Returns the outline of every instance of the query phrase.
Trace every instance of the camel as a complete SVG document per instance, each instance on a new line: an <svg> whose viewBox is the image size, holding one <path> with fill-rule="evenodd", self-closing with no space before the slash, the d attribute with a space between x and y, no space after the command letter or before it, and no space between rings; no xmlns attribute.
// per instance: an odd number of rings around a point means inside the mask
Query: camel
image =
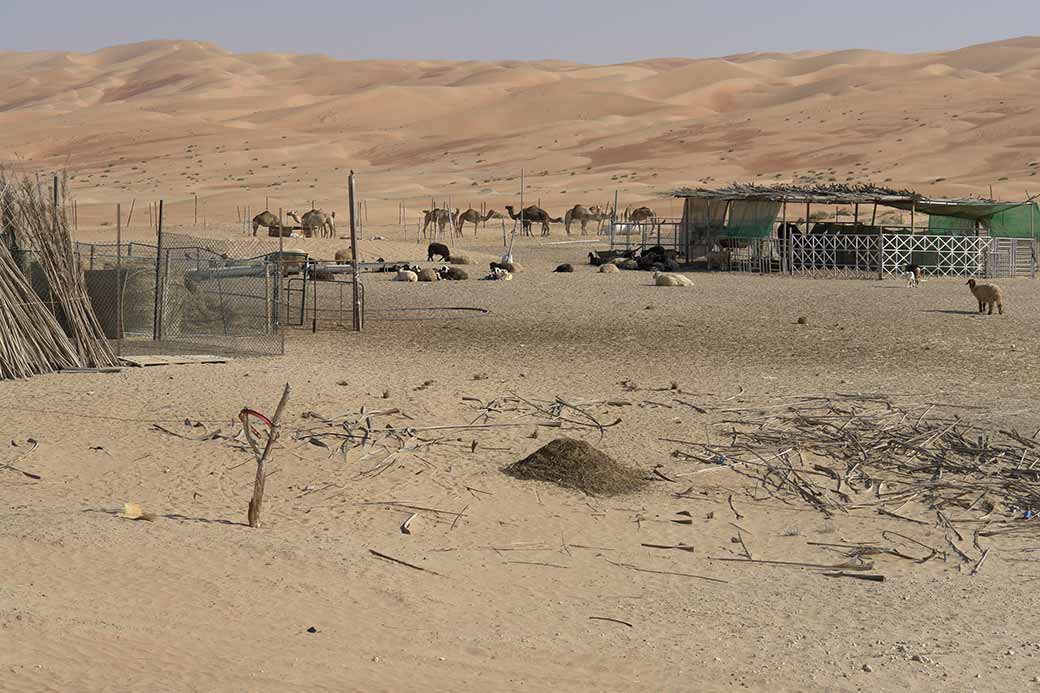
<svg viewBox="0 0 1040 693"><path fill-rule="evenodd" d="M265 211L255 216L252 221L253 229L253 236L256 236L258 228L262 226L269 229L277 229L281 228L281 223L278 217L269 211L265 210Z"/></svg>
<svg viewBox="0 0 1040 693"><path fill-rule="evenodd" d="M336 234L335 225L335 212L328 214L318 209L311 209L303 214L301 218L291 211L287 212L287 216L292 217L308 236L319 236L325 238L334 238Z"/></svg>
<svg viewBox="0 0 1040 693"><path fill-rule="evenodd" d="M542 224L542 236L548 236L550 233L549 223L563 223L563 219L551 217L548 212L536 206L531 206L524 209L522 213L523 219L522 235L530 236L532 223L536 222ZM505 205L511 219L518 220L521 218L521 214L516 213L512 205Z"/></svg>
<svg viewBox="0 0 1040 693"><path fill-rule="evenodd" d="M649 208L644 206L634 210L626 209L625 218L629 223L640 224L656 219L656 214Z"/></svg>
<svg viewBox="0 0 1040 693"><path fill-rule="evenodd" d="M483 215L475 209L470 208L457 216L455 220L457 232L459 236L463 236L463 228L466 223L473 223L475 227L475 237L479 227L479 223L484 222L491 218L495 211L491 210L485 215Z"/></svg>
<svg viewBox="0 0 1040 693"><path fill-rule="evenodd" d="M581 226L581 236L586 235L587 225L589 221L595 221L600 222L610 217L597 206L591 208L587 208L581 205L576 205L565 213L564 220L565 228L567 235L570 235L570 227L572 222L576 220L580 222Z"/></svg>
<svg viewBox="0 0 1040 693"><path fill-rule="evenodd" d="M449 209L434 209L432 210L423 210L424 220L422 231L423 237L426 238L427 228L432 224L436 224L437 233L443 235L445 229L455 216Z"/></svg>

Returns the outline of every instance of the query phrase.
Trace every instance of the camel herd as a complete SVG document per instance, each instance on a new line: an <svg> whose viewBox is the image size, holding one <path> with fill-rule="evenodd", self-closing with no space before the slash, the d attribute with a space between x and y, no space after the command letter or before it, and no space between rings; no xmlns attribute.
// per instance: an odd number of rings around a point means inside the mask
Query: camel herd
<svg viewBox="0 0 1040 693"><path fill-rule="evenodd" d="M508 218L522 222L521 235L531 237L534 224L540 224L542 237L550 235L550 224L564 224L566 233L569 237L572 223L579 222L582 236L586 235L589 222L595 222L599 224L612 218L613 213L597 206L587 207L579 204L567 210L562 217L554 217L547 211L536 205L528 206L518 213L513 205L506 205ZM462 237L465 225L470 223L474 225L474 236L478 234L479 224L492 219L506 219L506 216L492 209L483 214L472 207L461 213L459 209L438 208L423 211L422 237L436 237L444 234L446 228L450 225L456 237ZM625 222L634 224L653 223L657 215L648 207L640 207L634 210L627 208L622 218Z"/></svg>
<svg viewBox="0 0 1040 693"><path fill-rule="evenodd" d="M292 210L286 211L286 216L294 221L295 225L285 225L280 218L266 210L252 219L254 237L260 227L267 228L270 237L290 237L295 231L301 231L305 237L335 238L336 234L335 223L335 212L328 214L318 209L311 209L301 216Z"/></svg>
<svg viewBox="0 0 1040 693"><path fill-rule="evenodd" d="M555 217L537 205L528 206L518 213L512 205L505 205L509 218L521 222L521 236L531 236L534 223L540 225L542 237L551 235L550 224L564 224L566 235L570 235L572 223L579 222L582 236L586 235L589 223L594 222L598 224L614 218L614 213L598 206L586 207L579 204L567 210L562 217ZM335 212L327 213L319 209L312 209L300 215L290 209L285 216L292 221L292 225L287 224L278 216L266 210L252 219L254 237L260 227L266 228L270 237L289 237L300 231L304 237L336 238ZM504 219L508 217L492 209L482 213L470 207L465 211L437 208L423 211L422 236L434 238L442 236L450 225L456 237L462 237L466 223L474 225L474 236L478 234L479 225L493 219ZM626 209L622 218L625 222L634 224L653 223L657 217L649 207L640 207L636 209Z"/></svg>

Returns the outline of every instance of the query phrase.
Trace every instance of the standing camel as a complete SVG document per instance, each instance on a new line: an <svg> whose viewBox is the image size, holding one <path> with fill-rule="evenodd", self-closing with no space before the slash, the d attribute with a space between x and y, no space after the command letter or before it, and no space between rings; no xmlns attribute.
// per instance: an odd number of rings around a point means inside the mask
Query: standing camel
<svg viewBox="0 0 1040 693"><path fill-rule="evenodd" d="M626 209L625 218L628 223L639 224L654 220L656 218L656 214L648 207L643 206L634 210Z"/></svg>
<svg viewBox="0 0 1040 693"><path fill-rule="evenodd" d="M564 219L565 229L568 236L570 235L570 227L573 221L578 220L581 225L581 236L586 235L587 225L589 221L602 221L609 216L597 206L591 208L587 208L581 205L576 205L565 213Z"/></svg>
<svg viewBox="0 0 1040 693"><path fill-rule="evenodd" d="M326 238L334 238L336 233L335 226L335 211L330 215L318 209L312 209L303 214L301 218L297 217L295 213L290 211L286 214L295 219L308 236L312 236Z"/></svg>
<svg viewBox="0 0 1040 693"><path fill-rule="evenodd" d="M456 221L456 229L459 236L463 236L463 231L465 223L473 223L475 226L475 238L480 223L489 220L495 212L491 210L485 215L481 215L481 213L473 208L469 208L457 216Z"/></svg>
<svg viewBox="0 0 1040 693"><path fill-rule="evenodd" d="M427 228L433 223L436 227L436 232L443 236L446 227L451 222L454 215L447 209L434 209L432 210L423 210L424 220L422 230L423 237L425 238L427 234Z"/></svg>
<svg viewBox="0 0 1040 693"><path fill-rule="evenodd" d="M542 226L542 236L546 236L550 235L549 223L563 223L563 219L550 217L549 213L537 206L531 206L524 209L522 213L523 219L522 235L530 236L532 223L540 223ZM517 214L512 205L505 205L511 219L518 220L521 218L521 214Z"/></svg>
<svg viewBox="0 0 1040 693"><path fill-rule="evenodd" d="M264 227L268 229L270 237L289 237L292 231L302 229L300 225L300 221L293 212L289 211L286 215L295 220L298 226L294 227L290 226L284 226L279 219L271 212L266 210L255 216L252 221L253 229L253 236L255 237L259 227Z"/></svg>

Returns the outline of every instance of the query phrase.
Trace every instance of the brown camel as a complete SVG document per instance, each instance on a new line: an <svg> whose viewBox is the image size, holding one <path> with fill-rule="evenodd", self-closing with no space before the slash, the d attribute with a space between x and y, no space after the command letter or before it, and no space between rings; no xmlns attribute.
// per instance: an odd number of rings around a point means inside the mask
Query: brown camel
<svg viewBox="0 0 1040 693"><path fill-rule="evenodd" d="M531 206L524 209L522 213L523 219L522 235L531 236L531 227L533 223L540 223L542 227L542 236L546 236L550 235L549 223L563 223L563 219L550 217L549 213L537 206ZM521 218L521 214L516 213L512 205L505 205L511 219L518 220Z"/></svg>
<svg viewBox="0 0 1040 693"><path fill-rule="evenodd" d="M479 223L484 222L491 218L494 211L490 211L485 215L481 215L481 213L473 208L470 208L456 217L456 227L458 235L462 236L465 223L473 223L475 227L475 237L479 227Z"/></svg>
<svg viewBox="0 0 1040 693"><path fill-rule="evenodd" d="M581 226L581 236L586 235L587 225L589 221L601 222L610 216L604 212L597 206L591 208L587 208L581 205L576 205L565 213L564 220L565 228L567 235L570 235L570 227L572 222L576 220L580 222Z"/></svg>
<svg viewBox="0 0 1040 693"><path fill-rule="evenodd" d="M422 230L423 237L425 238L427 234L427 228L432 224L436 225L436 232L442 236L447 226L452 220L454 216L448 209L435 209L431 210L423 210L424 220Z"/></svg>
<svg viewBox="0 0 1040 693"><path fill-rule="evenodd" d="M293 219L299 225L295 226L290 226L284 225L280 222L279 218L269 211L266 210L253 218L253 236L256 236L259 227L264 227L268 229L269 236L274 237L290 237L293 231L304 230L304 227L300 225L300 221L292 211L288 212L287 216Z"/></svg>
<svg viewBox="0 0 1040 693"><path fill-rule="evenodd" d="M312 237L334 238L336 233L335 226L335 213L328 214L318 209L311 209L303 214L301 219L293 211L287 212L287 216L291 216L303 230L308 237Z"/></svg>
<svg viewBox="0 0 1040 693"><path fill-rule="evenodd" d="M656 214L649 208L644 206L634 210L626 209L625 218L629 223L639 224L654 220L656 218Z"/></svg>
<svg viewBox="0 0 1040 693"><path fill-rule="evenodd" d="M252 221L253 229L253 236L256 236L258 228L262 226L269 229L273 227L278 229L281 225L279 218L269 211L266 210L255 216Z"/></svg>

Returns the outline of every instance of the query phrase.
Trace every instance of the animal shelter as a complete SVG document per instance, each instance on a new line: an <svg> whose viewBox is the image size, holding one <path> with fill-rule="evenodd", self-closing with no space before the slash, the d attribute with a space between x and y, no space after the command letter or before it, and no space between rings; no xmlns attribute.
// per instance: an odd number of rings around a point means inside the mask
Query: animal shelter
<svg viewBox="0 0 1040 693"><path fill-rule="evenodd" d="M813 186L735 184L721 189L685 188L673 192L684 203L678 243L688 259L704 257L709 269L766 273L875 278L898 275L911 263L921 266L925 276L1036 277L1040 209L1032 198L1023 202L1007 202L978 198L931 198L909 190L897 190L875 186L841 184Z"/></svg>

